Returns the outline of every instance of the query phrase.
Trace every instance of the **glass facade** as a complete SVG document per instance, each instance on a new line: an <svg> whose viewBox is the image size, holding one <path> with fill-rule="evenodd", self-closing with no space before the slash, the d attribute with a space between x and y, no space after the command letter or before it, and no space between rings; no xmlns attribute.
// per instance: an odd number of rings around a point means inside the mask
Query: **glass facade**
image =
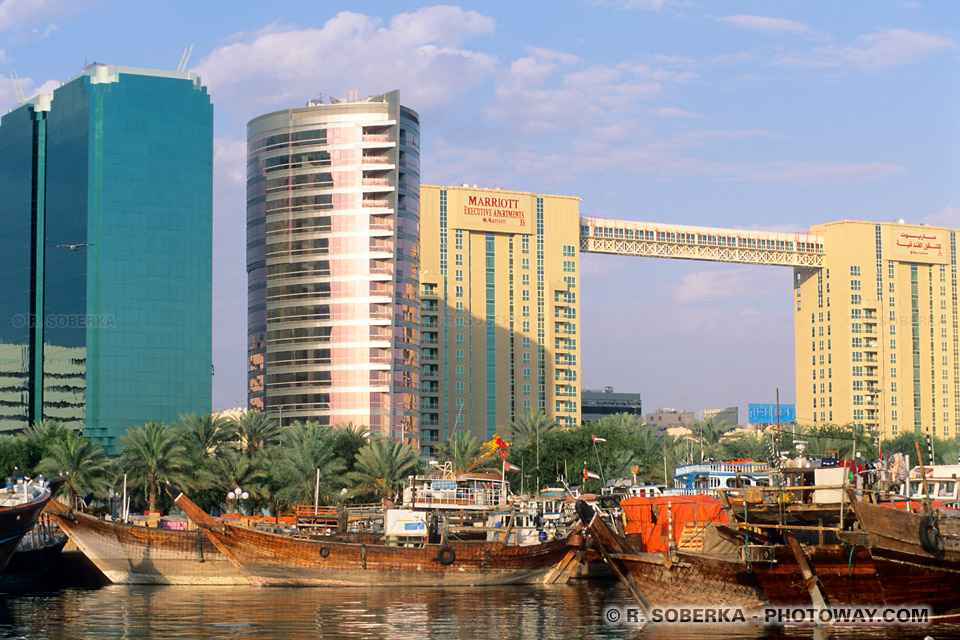
<svg viewBox="0 0 960 640"><path fill-rule="evenodd" d="M415 113L399 105L398 91L353 102L311 103L305 108L276 112L256 118L248 124L247 234L249 407L269 412L286 424L305 419L331 425L350 422L390 436L416 442L419 429L419 119Z"/></svg>
<svg viewBox="0 0 960 640"><path fill-rule="evenodd" d="M53 418L82 431L111 452L117 452L120 434L149 420L172 422L184 413L211 411L212 152L212 103L195 74L143 70L94 64L55 91L43 116L45 141L33 155L34 170L44 175L43 200L33 199L31 215L39 248L31 288L43 314L30 348L40 350L39 389L33 388L34 419ZM0 139L8 125L9 115L0 125Z"/></svg>

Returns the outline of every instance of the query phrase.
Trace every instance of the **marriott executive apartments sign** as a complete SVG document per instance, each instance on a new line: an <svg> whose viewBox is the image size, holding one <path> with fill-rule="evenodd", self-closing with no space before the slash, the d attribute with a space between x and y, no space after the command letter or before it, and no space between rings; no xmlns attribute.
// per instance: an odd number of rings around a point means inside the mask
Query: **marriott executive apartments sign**
<svg viewBox="0 0 960 640"><path fill-rule="evenodd" d="M516 193L476 192L460 192L461 204L461 218L459 227L481 232L532 233L530 212L532 201L531 197Z"/></svg>

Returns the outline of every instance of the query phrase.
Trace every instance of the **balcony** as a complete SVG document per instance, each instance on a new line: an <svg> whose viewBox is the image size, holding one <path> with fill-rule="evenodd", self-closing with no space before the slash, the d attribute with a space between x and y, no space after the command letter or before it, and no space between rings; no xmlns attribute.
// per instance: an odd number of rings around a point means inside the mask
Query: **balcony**
<svg viewBox="0 0 960 640"><path fill-rule="evenodd" d="M362 206L365 208L390 208L390 201L387 199L372 199L368 198L363 200Z"/></svg>
<svg viewBox="0 0 960 640"><path fill-rule="evenodd" d="M362 157L363 164L389 164L390 160L388 156L384 155L364 154Z"/></svg>
<svg viewBox="0 0 960 640"><path fill-rule="evenodd" d="M439 370L437 365L423 365L421 372L422 377L439 377Z"/></svg>
<svg viewBox="0 0 960 640"><path fill-rule="evenodd" d="M362 134L362 142L390 142L389 134Z"/></svg>

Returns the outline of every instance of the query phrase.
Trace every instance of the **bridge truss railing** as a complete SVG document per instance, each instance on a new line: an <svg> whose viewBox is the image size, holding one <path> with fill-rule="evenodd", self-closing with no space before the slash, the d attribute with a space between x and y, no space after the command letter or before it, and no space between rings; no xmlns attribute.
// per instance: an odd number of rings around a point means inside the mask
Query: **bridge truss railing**
<svg viewBox="0 0 960 640"><path fill-rule="evenodd" d="M821 237L809 234L772 232L660 224L581 217L580 252L701 260L749 264L819 268L823 266L823 241Z"/></svg>

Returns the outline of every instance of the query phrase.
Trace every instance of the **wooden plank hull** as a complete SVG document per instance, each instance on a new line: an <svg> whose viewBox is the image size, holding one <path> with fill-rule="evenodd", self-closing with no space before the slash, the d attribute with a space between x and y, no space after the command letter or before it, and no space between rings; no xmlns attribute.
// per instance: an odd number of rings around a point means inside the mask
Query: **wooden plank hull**
<svg viewBox="0 0 960 640"><path fill-rule="evenodd" d="M462 586L523 584L566 581L569 574L559 569L571 560L570 551L577 551L566 539L525 546L509 546L498 542L476 541L449 541L448 546L453 555L450 563L441 562L441 545L431 544L420 547L392 546L330 540L308 540L241 527L215 521L182 494L174 494L179 505L196 524L207 532L220 550L252 584L260 586L321 586L325 587L408 586Z"/></svg>
<svg viewBox="0 0 960 640"><path fill-rule="evenodd" d="M824 545L804 547L809 564L818 577L825 598L831 606L929 606L936 616L960 611L960 572L944 567L918 564L905 556L857 545ZM787 547L777 547L775 563L755 564L753 570L761 586L773 605L800 606L810 604L805 597L804 580L797 562Z"/></svg>
<svg viewBox="0 0 960 640"><path fill-rule="evenodd" d="M247 583L231 562L222 555L206 533L198 530L180 531L141 527L115 522L108 522L72 510L54 499L46 510L49 515L77 546L112 583L123 584L229 585Z"/></svg>
<svg viewBox="0 0 960 640"><path fill-rule="evenodd" d="M570 549L565 540L530 546L511 546L483 541L449 542L456 559L449 565L444 565L439 558L440 545L427 545L423 547L398 547L329 541L301 540L286 536L226 525L222 530L209 530L215 540L229 549L256 583L266 586L376 586L381 585L454 586L524 584L540 582L561 561Z"/></svg>
<svg viewBox="0 0 960 640"><path fill-rule="evenodd" d="M768 602L755 575L747 570L745 564L739 561L729 561L706 557L700 554L679 553L677 563L667 563L665 555L640 553L618 556L625 568L642 587L654 606L677 605L695 606L700 605L734 607L741 607L748 611L759 611Z"/></svg>

